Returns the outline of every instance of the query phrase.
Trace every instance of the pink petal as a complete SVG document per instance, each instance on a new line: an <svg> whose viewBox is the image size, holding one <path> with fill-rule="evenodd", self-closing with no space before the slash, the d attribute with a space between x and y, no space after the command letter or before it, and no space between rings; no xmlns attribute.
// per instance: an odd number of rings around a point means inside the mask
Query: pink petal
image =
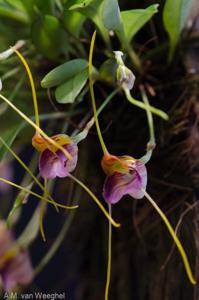
<svg viewBox="0 0 199 300"><path fill-rule="evenodd" d="M65 156L63 152L59 150L55 153L54 153L49 150L48 149L41 153L39 164L40 173L42 177L44 177L48 179L52 179L56 177L64 177L68 176L68 174L74 170L76 166L78 157L78 149L77 145L73 144L69 144L64 146L65 149L71 154L72 158L71 160L70 160Z"/></svg>
<svg viewBox="0 0 199 300"><path fill-rule="evenodd" d="M106 201L113 204L118 202L124 195L128 194L133 197L133 198L138 199L142 198L144 195L144 190L146 189L147 179L147 173L145 165L138 161L136 161L134 169L133 169L127 174L117 173L117 172L112 175L107 177L105 181L103 191L103 195Z"/></svg>

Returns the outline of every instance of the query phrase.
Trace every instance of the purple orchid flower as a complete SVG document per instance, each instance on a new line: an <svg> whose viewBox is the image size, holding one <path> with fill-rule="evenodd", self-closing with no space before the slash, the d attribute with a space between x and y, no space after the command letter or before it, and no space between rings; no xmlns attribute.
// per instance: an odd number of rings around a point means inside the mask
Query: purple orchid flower
<svg viewBox="0 0 199 300"><path fill-rule="evenodd" d="M5 291L9 292L16 288L19 285L27 285L32 281L33 277L33 270L28 252L26 249L23 249L16 246L14 238L11 231L7 229L6 225L4 221L0 221L0 276L3 287Z"/></svg>
<svg viewBox="0 0 199 300"><path fill-rule="evenodd" d="M39 161L39 167L40 173L42 177L48 179L52 179L58 177L64 177L68 176L70 172L74 170L76 166L78 157L78 149L77 145L73 142L71 138L66 135L62 134L56 135L51 138L55 141L61 146L71 155L71 159L69 159L65 155L61 150L56 148L54 145L50 145L44 138L37 134L33 138L33 146L41 153Z"/></svg>
<svg viewBox="0 0 199 300"><path fill-rule="evenodd" d="M0 177L4 178L11 181L13 177L13 170L12 166L10 162L4 161L6 162L1 162L0 165ZM0 182L0 192L5 193L10 191L11 190L11 186L1 181Z"/></svg>
<svg viewBox="0 0 199 300"><path fill-rule="evenodd" d="M121 200L124 195L129 195L136 199L140 199L144 197L144 191L146 190L147 180L147 171L145 165L140 161L133 158L129 156L121 156L119 157L108 154L103 156L102 163L102 167L107 175L104 185L103 190L103 195L105 200L109 203L114 204Z"/></svg>

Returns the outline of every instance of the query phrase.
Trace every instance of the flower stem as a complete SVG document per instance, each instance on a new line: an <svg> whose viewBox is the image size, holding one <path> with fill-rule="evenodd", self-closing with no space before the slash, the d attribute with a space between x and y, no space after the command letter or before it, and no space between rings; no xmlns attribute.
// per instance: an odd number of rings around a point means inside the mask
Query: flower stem
<svg viewBox="0 0 199 300"><path fill-rule="evenodd" d="M118 223L116 223L105 209L103 205L101 203L93 193L86 185L71 174L69 174L69 177L82 187L91 197L99 207L102 211L106 217L111 223L112 225L116 227L120 227L121 225Z"/></svg>
<svg viewBox="0 0 199 300"><path fill-rule="evenodd" d="M40 127L39 115L38 104L36 93L35 85L34 82L32 74L29 66L26 60L18 50L14 48L12 48L13 50L17 55L23 64L27 72L29 79L31 87L33 100L34 107L35 113L35 122L38 127Z"/></svg>
<svg viewBox="0 0 199 300"><path fill-rule="evenodd" d="M95 98L94 90L93 86L92 71L92 63L93 53L95 41L96 35L96 31L94 31L91 41L90 49L89 54L89 65L88 69L89 81L90 92L92 104L95 121L97 132L102 149L105 155L106 154L108 153L108 151L104 142L101 131L97 115L96 103Z"/></svg>
<svg viewBox="0 0 199 300"><path fill-rule="evenodd" d="M46 201L46 202L54 205L56 203L56 206L67 209L75 209L79 207L78 205L70 206L63 205L58 203L50 200L45 197L41 196L38 194L26 188L16 184L11 181L5 179L0 177L0 181L1 181L14 187L18 189L22 190L27 193L32 195L42 200Z"/></svg>
<svg viewBox="0 0 199 300"><path fill-rule="evenodd" d="M43 136L49 143L53 145L57 148L62 151L65 156L70 160L72 159L72 158L69 152L61 146L55 141L49 137L48 136L43 130L39 127L28 117L21 111L9 100L4 96L1 94L0 93L0 98L3 100L14 110L28 123L34 128L35 128L37 132Z"/></svg>
<svg viewBox="0 0 199 300"><path fill-rule="evenodd" d="M124 92L127 100L132 104L142 109L147 110L146 105L142 102L137 100L132 97L129 90L128 89L124 89ZM150 111L154 114L160 117L165 120L168 120L169 118L167 114L161 110L156 108L152 106L149 106Z"/></svg>
<svg viewBox="0 0 199 300"><path fill-rule="evenodd" d="M107 273L107 277L105 291L105 300L108 300L109 289L110 285L111 273L111 269L112 253L112 226L110 220L109 222L108 239L108 258ZM108 204L109 212L110 217L112 217L112 209L111 204Z"/></svg>
<svg viewBox="0 0 199 300"><path fill-rule="evenodd" d="M152 205L160 216L164 222L176 245L182 258L187 275L191 283L195 286L196 282L193 276L188 260L187 256L184 249L173 228L166 216L158 206L155 202L150 196L143 188L142 191L143 191L145 196L147 199Z"/></svg>

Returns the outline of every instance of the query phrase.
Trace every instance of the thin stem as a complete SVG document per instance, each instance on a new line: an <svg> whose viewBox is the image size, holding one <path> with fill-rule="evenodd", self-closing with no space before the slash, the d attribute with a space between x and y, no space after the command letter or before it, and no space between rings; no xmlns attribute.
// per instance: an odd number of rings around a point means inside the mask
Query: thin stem
<svg viewBox="0 0 199 300"><path fill-rule="evenodd" d="M140 88L142 96L143 102L145 103L146 109L147 118L149 129L150 139L150 143L151 145L155 145L155 138L154 127L153 118L152 114L150 110L150 106L147 95L146 94L144 87L141 84Z"/></svg>
<svg viewBox="0 0 199 300"><path fill-rule="evenodd" d="M1 142L6 148L14 157L19 163L33 179L37 185L41 188L41 190L46 192L47 197L51 199L52 202L56 203L56 202L48 192L49 191L45 191L45 188L37 178L32 172L30 169L20 158L7 144L0 136L0 140ZM56 209L56 205L55 203L55 207Z"/></svg>
<svg viewBox="0 0 199 300"><path fill-rule="evenodd" d="M13 50L17 55L23 64L27 72L29 79L31 87L33 100L34 107L35 113L35 122L38 127L40 127L39 115L38 104L36 93L35 85L34 82L32 74L29 66L27 62L20 52L14 48L12 48Z"/></svg>
<svg viewBox="0 0 199 300"><path fill-rule="evenodd" d="M90 49L89 54L89 69L88 67L89 82L90 92L92 104L95 121L97 132L102 149L105 155L106 154L108 153L108 151L104 142L99 124L98 118L97 116L97 112L95 98L94 90L93 86L92 73L92 63L93 53L95 41L96 35L96 31L94 31L91 41Z"/></svg>
<svg viewBox="0 0 199 300"><path fill-rule="evenodd" d="M1 181L14 187L18 189L22 190L27 193L32 195L38 198L54 205L54 201L52 201L48 199L45 197L41 196L38 194L26 188L16 184L12 182L1 177L0 176L0 181ZM78 205L70 206L63 205L56 202L55 202L58 207L69 209L75 209L79 207Z"/></svg>
<svg viewBox="0 0 199 300"><path fill-rule="evenodd" d="M121 225L118 223L116 223L105 209L103 205L101 203L93 193L86 185L71 174L70 173L69 177L82 187L91 197L98 206L102 211L106 217L111 223L112 225L116 227L120 227Z"/></svg>
<svg viewBox="0 0 199 300"><path fill-rule="evenodd" d="M0 93L0 98L2 99L14 110L28 123L34 128L35 128L37 132L43 136L49 143L53 145L57 148L62 151L65 156L70 160L72 159L72 158L69 152L52 139L39 127L28 117L21 111L9 100L4 96L1 94Z"/></svg>
<svg viewBox="0 0 199 300"><path fill-rule="evenodd" d="M195 286L196 282L193 276L189 262L187 256L183 247L175 232L166 216L161 210L155 202L150 196L143 188L142 191L143 191L145 196L147 199L152 205L160 216L164 222L176 245L182 258L187 275L191 283Z"/></svg>
<svg viewBox="0 0 199 300"><path fill-rule="evenodd" d="M109 291L111 276L111 270L112 254L112 226L110 220L109 222L108 239L108 256L107 273L107 277L105 291L105 300L108 300ZM110 217L112 217L112 209L111 204L108 204L109 212Z"/></svg>
<svg viewBox="0 0 199 300"><path fill-rule="evenodd" d="M142 109L147 110L146 107L146 105L142 102L137 100L132 97L129 90L128 89L124 89L125 95L127 100L132 104ZM169 118L167 114L161 110L158 109L152 106L149 106L150 111L154 114L160 117L165 120L168 120Z"/></svg>
<svg viewBox="0 0 199 300"><path fill-rule="evenodd" d="M146 107L147 121L148 121L149 133L150 139L147 145L147 151L145 155L141 158L141 161L146 164L150 159L151 157L156 144L155 145L155 140L154 125L152 112L150 110L150 106L148 98L144 88L141 84L140 89L143 101L145 103Z"/></svg>
<svg viewBox="0 0 199 300"><path fill-rule="evenodd" d="M44 226L43 224L45 212L46 212L47 204L46 202L42 202L41 205L41 209L39 221L40 229L40 231L43 241L46 242L46 238L44 230ZM47 185L47 180L48 179L44 178L44 192L43 196L46 198L48 192Z"/></svg>

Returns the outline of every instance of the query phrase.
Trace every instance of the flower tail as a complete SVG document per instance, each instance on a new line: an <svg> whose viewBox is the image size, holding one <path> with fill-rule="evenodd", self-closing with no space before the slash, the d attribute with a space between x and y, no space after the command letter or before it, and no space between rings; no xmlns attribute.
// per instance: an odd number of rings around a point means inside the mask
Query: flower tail
<svg viewBox="0 0 199 300"><path fill-rule="evenodd" d="M191 269L186 253L182 245L170 223L166 216L158 206L155 202L150 196L144 189L142 189L146 198L152 205L160 216L164 222L168 230L176 245L182 258L187 275L191 283L194 285L196 284L196 280L195 280L193 275Z"/></svg>

